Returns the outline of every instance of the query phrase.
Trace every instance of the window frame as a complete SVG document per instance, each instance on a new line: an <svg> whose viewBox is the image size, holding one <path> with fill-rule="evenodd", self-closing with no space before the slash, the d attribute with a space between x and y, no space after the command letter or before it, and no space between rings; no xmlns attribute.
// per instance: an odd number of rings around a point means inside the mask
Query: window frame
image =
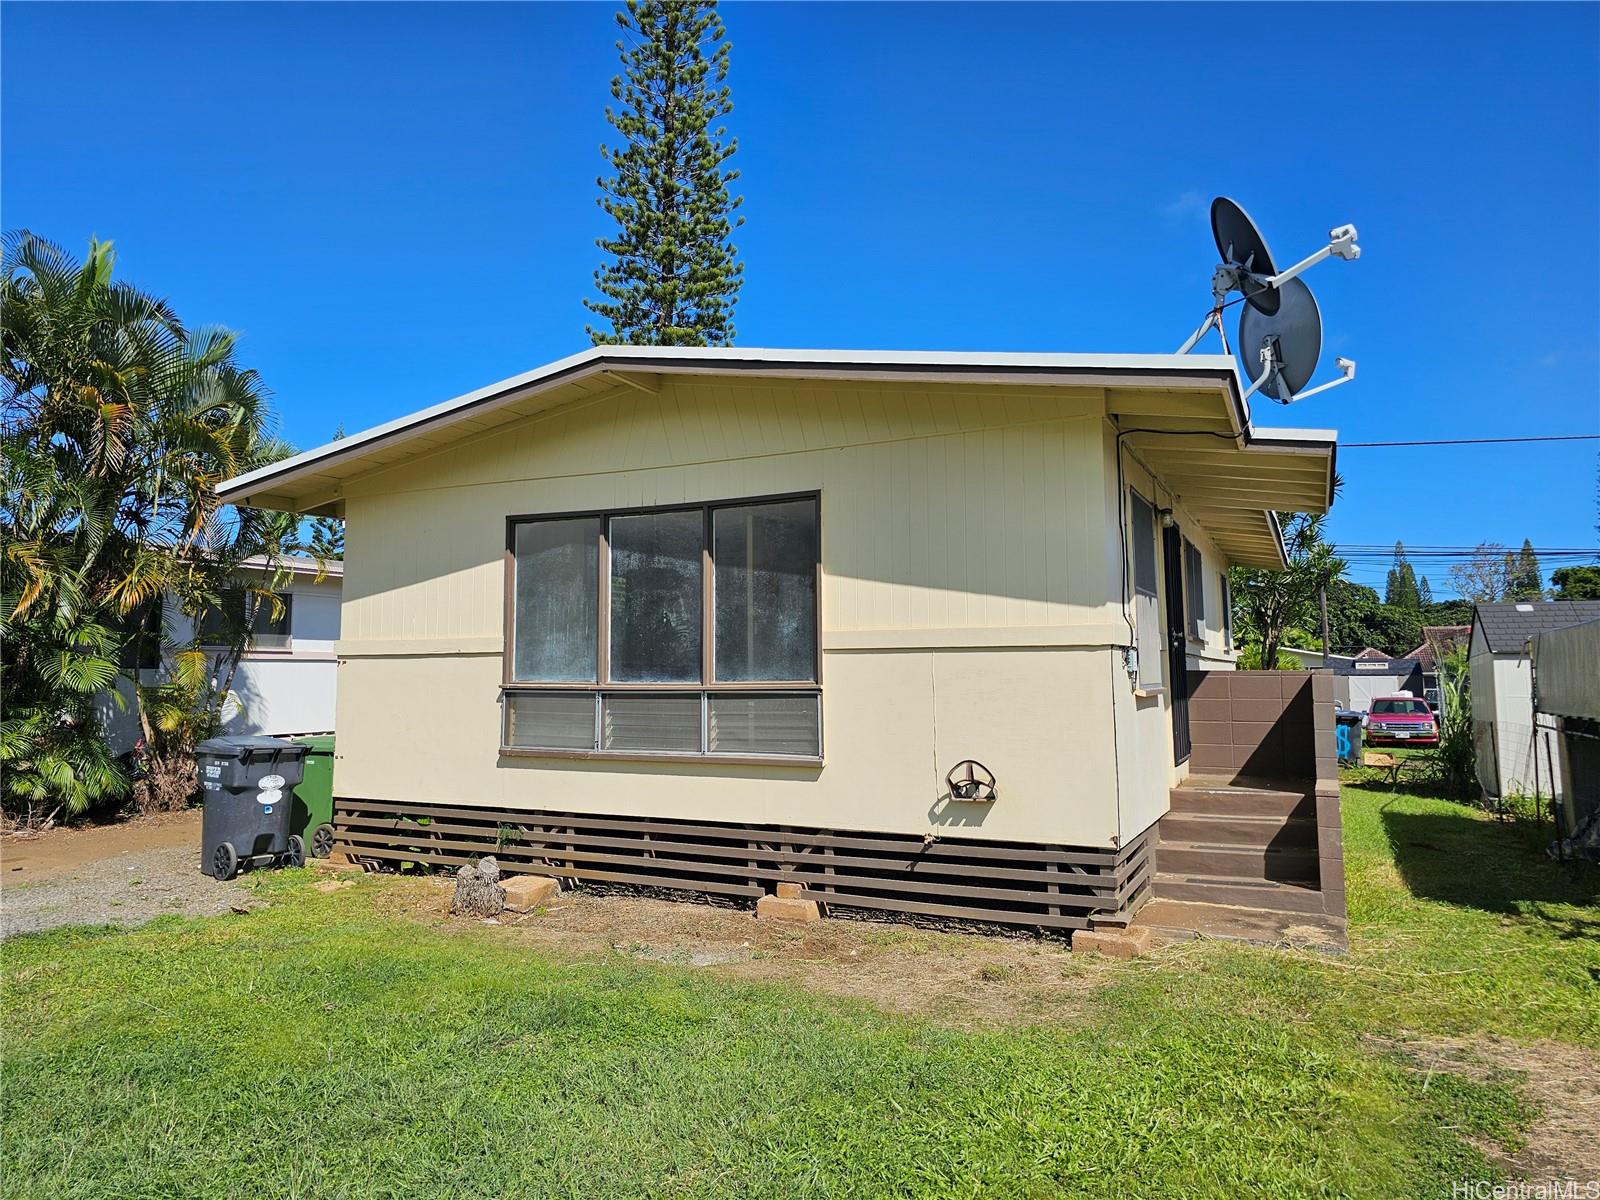
<svg viewBox="0 0 1600 1200"><path fill-rule="evenodd" d="M503 558L503 632L499 753L507 757L529 757L816 766L823 762L822 717L823 665L822 642L823 570L821 490L812 490L672 503L509 515L505 519L505 546ZM773 503L811 502L815 516L813 611L813 680L724 681L715 678L715 567L713 545L715 512ZM711 696L800 695L817 697L818 755L723 754L712 751L696 752L517 747L507 745L508 718L505 697L521 693L592 694L597 697L597 728L605 695L701 696L703 720ZM611 680L611 578L610 523L613 518L697 510L702 516L701 575L701 681L675 683ZM596 680L592 682L515 680L516 533L519 526L534 521L598 519Z"/></svg>
<svg viewBox="0 0 1600 1200"><path fill-rule="evenodd" d="M1186 635L1189 640L1204 644L1208 616L1205 591L1205 562L1203 553L1198 545L1184 535L1182 539L1183 573L1185 584L1184 591Z"/></svg>
<svg viewBox="0 0 1600 1200"><path fill-rule="evenodd" d="M1159 695L1166 690L1168 675L1166 659L1166 634L1162 611L1161 587L1162 547L1160 511L1154 502L1145 498L1137 488L1130 486L1127 490L1129 501L1128 509L1129 569L1130 600L1134 619L1134 643L1138 653L1138 669L1134 684L1136 692L1144 696ZM1141 589L1138 579L1138 504L1150 512L1150 551L1153 580L1149 588ZM1155 654L1145 653L1153 647Z"/></svg>
<svg viewBox="0 0 1600 1200"><path fill-rule="evenodd" d="M1228 652L1234 650L1232 597L1231 582L1227 568L1223 567L1219 571L1223 645Z"/></svg>
<svg viewBox="0 0 1600 1200"><path fill-rule="evenodd" d="M283 605L282 622L285 630L281 635L255 629L264 601L259 589L247 587L226 588L223 595L237 594L241 596L244 610L243 618L250 630L250 636L243 650L244 654L288 655L294 652L293 618L294 593L289 586L272 592ZM202 651L224 651L232 648L228 642L207 641L208 632L205 628L205 619L213 610L209 609L195 618L194 631L195 640ZM262 644L257 639L264 635L270 638L281 638L281 640Z"/></svg>

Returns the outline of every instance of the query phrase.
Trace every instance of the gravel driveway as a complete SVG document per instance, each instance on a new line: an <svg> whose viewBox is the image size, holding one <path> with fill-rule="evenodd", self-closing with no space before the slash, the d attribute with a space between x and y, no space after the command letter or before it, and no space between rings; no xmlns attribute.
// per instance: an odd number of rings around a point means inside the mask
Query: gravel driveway
<svg viewBox="0 0 1600 1200"><path fill-rule="evenodd" d="M33 842L7 840L0 853L0 938L69 925L138 925L170 912L190 916L213 915L246 906L252 896L235 882L221 883L198 870L198 819L171 819L102 830L54 831Z"/></svg>

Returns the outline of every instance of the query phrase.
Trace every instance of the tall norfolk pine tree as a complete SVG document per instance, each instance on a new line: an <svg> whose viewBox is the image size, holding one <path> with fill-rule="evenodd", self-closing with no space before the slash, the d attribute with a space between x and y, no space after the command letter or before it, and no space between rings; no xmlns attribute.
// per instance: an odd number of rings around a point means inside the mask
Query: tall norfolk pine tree
<svg viewBox="0 0 1600 1200"><path fill-rule="evenodd" d="M1396 541L1394 551L1394 563L1387 576L1384 604L1413 611L1421 606L1420 591L1413 567L1406 558L1403 542Z"/></svg>
<svg viewBox="0 0 1600 1200"><path fill-rule="evenodd" d="M716 121L733 110L726 79L730 47L714 3L697 0L628 0L627 11L616 15L625 40L617 41L624 72L612 81L612 95L619 107L605 113L623 139L619 147L600 147L616 174L598 180L600 205L618 224L617 234L596 241L610 258L594 275L601 299L583 301L588 309L611 323L610 331L587 327L594 344L727 345L734 341L733 313L744 270L730 236L744 218L733 216L743 197L730 197L729 186L740 173L725 166L738 147Z"/></svg>

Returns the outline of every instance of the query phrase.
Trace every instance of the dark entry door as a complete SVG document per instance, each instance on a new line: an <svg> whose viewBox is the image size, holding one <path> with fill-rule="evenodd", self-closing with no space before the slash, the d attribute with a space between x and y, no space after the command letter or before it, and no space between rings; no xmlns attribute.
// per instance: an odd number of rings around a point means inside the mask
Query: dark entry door
<svg viewBox="0 0 1600 1200"><path fill-rule="evenodd" d="M1186 617L1184 601L1182 539L1178 527L1174 524L1163 529L1163 551L1169 661L1169 693L1173 730L1174 763L1179 764L1186 762L1191 752L1186 657Z"/></svg>

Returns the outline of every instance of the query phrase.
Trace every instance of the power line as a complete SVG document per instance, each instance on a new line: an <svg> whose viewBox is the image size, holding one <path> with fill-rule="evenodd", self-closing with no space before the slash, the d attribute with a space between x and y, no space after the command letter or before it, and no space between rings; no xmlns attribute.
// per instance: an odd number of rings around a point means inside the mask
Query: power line
<svg viewBox="0 0 1600 1200"><path fill-rule="evenodd" d="M1339 442L1339 449L1445 446L1587 441L1600 441L1600 434L1579 435L1552 435L1423 440L1362 442Z"/></svg>

